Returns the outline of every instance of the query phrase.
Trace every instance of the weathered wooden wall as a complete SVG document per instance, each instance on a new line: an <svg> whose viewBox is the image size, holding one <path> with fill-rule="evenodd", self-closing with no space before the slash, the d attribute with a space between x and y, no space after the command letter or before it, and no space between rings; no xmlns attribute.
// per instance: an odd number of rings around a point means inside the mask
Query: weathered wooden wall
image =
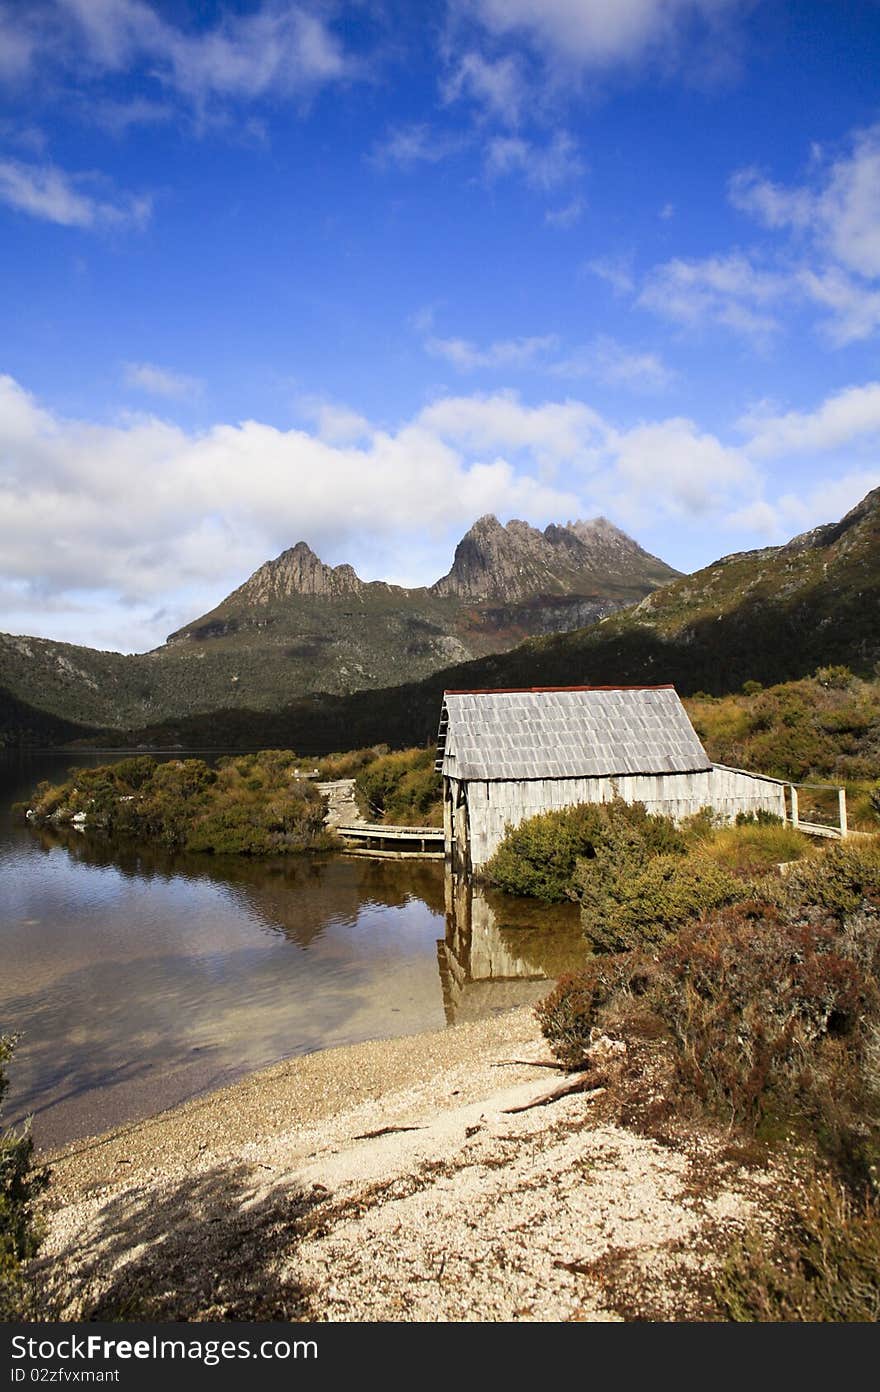
<svg viewBox="0 0 880 1392"><path fill-rule="evenodd" d="M508 827L540 813L583 803L602 803L619 797L628 802L643 802L648 810L680 820L708 806L731 821L738 812L753 812L763 809L785 818L784 784L726 767L718 766L701 772L597 778L543 779L516 781L469 781L466 786L468 813L466 828L459 808L455 821L457 860L464 861L466 845L470 868L477 871L492 857ZM458 803L460 790L458 780L448 780L453 801ZM453 849L447 842L447 854Z"/></svg>

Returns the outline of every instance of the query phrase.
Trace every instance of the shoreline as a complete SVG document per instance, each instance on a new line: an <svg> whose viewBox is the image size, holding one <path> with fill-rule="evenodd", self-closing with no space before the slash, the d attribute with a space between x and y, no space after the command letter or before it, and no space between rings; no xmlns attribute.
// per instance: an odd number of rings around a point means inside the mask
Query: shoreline
<svg viewBox="0 0 880 1392"><path fill-rule="evenodd" d="M718 1139L655 1137L622 1126L608 1078L572 1093L569 1079L546 1067L549 1056L531 1008L524 1007L481 1022L299 1055L141 1122L71 1145L47 1157L53 1176L46 1199L47 1239L33 1270L55 1292L52 1319L431 1321L686 1319L706 1317L706 1293L730 1236L765 1211L771 1179L730 1164Z"/></svg>

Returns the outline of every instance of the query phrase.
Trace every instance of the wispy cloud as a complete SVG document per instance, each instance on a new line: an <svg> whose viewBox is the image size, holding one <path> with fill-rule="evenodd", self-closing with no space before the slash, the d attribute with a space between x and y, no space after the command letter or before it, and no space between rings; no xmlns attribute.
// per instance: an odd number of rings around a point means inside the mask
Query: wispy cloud
<svg viewBox="0 0 880 1392"><path fill-rule="evenodd" d="M214 22L192 31L174 23L168 14L146 0L49 0L42 10L33 12L27 31L29 47L25 57L30 61L41 51L59 62L78 66L88 76L123 73L146 63L151 76L167 90L201 109L212 101L303 98L324 85L357 77L363 69L319 12L303 4L266 2L248 13L222 13ZM13 41L0 27L0 64ZM24 39L16 41L21 51Z"/></svg>
<svg viewBox="0 0 880 1392"><path fill-rule="evenodd" d="M469 100L485 116L492 117L510 126L518 125L522 116L523 103L528 99L528 90L518 55L508 55L493 62L477 52L468 51L458 60L452 72L441 84L441 96L446 105L461 100Z"/></svg>
<svg viewBox="0 0 880 1392"><path fill-rule="evenodd" d="M608 335L597 335L590 343L566 350L557 334L518 337L494 341L482 346L471 340L458 337L442 338L429 333L422 345L430 355L443 358L461 372L524 370L568 380L588 379L637 391L657 391L669 385L675 375L656 353L629 349Z"/></svg>
<svg viewBox="0 0 880 1392"><path fill-rule="evenodd" d="M759 344L765 343L782 327L774 311L781 301L798 297L791 276L758 267L744 253L734 252L726 255L693 260L675 258L654 268L645 281L638 299L639 304L683 326L693 328L716 324L748 337Z"/></svg>
<svg viewBox="0 0 880 1392"><path fill-rule="evenodd" d="M405 171L411 170L420 165L439 163L462 148L463 136L436 130L426 123L416 123L392 128L383 140L374 145L369 156L370 162L380 169L395 168Z"/></svg>
<svg viewBox="0 0 880 1392"><path fill-rule="evenodd" d="M634 350L621 344L608 335L598 335L587 345L548 365L547 371L553 375L569 379L587 378L600 381L606 384L636 391L659 391L669 386L676 375L659 355L653 352Z"/></svg>
<svg viewBox="0 0 880 1392"><path fill-rule="evenodd" d="M549 210L545 213L545 221L549 226L561 230L567 230L574 226L580 219L586 206L583 198L577 197L568 203L557 209Z"/></svg>
<svg viewBox="0 0 880 1392"><path fill-rule="evenodd" d="M555 334L542 336L515 338L495 341L482 348L467 339L430 337L424 343L426 351L433 356L444 358L459 370L468 371L481 368L523 367L533 364L559 348L559 340Z"/></svg>
<svg viewBox="0 0 880 1392"><path fill-rule="evenodd" d="M170 370L148 362L130 362L123 365L123 379L128 386L152 395L178 400L192 399L200 394L203 384L199 379Z"/></svg>
<svg viewBox="0 0 880 1392"><path fill-rule="evenodd" d="M716 38L721 21L749 8L749 0L612 0L545 0L537 5L534 0L460 0L460 8L476 19L496 38L527 39L562 73L605 69L640 62L652 57L662 57L666 64L685 59L688 39Z"/></svg>
<svg viewBox="0 0 880 1392"><path fill-rule="evenodd" d="M628 295L635 289L635 281L631 257L616 255L594 258L585 263L583 269L607 283L617 295Z"/></svg>
<svg viewBox="0 0 880 1392"><path fill-rule="evenodd" d="M144 224L151 216L152 202L149 195L102 197L92 190L104 183L93 174L71 174L52 164L31 164L9 159L0 161L0 202L30 216L68 227L94 228Z"/></svg>
<svg viewBox="0 0 880 1392"><path fill-rule="evenodd" d="M583 174L583 166L576 143L566 131L558 130L545 145L516 136L496 136L486 145L485 162L487 174L492 179L518 174L533 188L548 191Z"/></svg>
<svg viewBox="0 0 880 1392"><path fill-rule="evenodd" d="M808 233L836 264L868 279L880 277L880 123L852 134L850 152L830 161L823 160L820 152L815 152L810 179L799 185L784 186L772 182L754 168L740 170L731 178L729 192L732 203L773 229L786 228Z"/></svg>

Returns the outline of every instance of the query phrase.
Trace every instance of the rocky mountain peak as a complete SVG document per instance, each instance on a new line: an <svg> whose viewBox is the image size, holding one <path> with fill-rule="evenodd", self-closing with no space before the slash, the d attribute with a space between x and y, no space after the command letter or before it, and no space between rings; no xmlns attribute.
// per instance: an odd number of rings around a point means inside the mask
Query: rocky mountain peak
<svg viewBox="0 0 880 1392"><path fill-rule="evenodd" d="M326 566L305 541L299 541L276 558L262 565L234 594L255 603L266 603L296 595L327 596L359 592L364 585L350 565L344 564L334 567Z"/></svg>
<svg viewBox="0 0 880 1392"><path fill-rule="evenodd" d="M504 527L493 514L479 518L457 545L451 570L430 588L430 593L439 596L451 595L476 600L492 598L516 600L548 589L547 544L542 533L522 520L513 519ZM551 583L550 589L559 588Z"/></svg>
<svg viewBox="0 0 880 1392"><path fill-rule="evenodd" d="M431 587L431 593L477 600L491 599L522 600L531 595L589 592L593 576L629 578L634 571L647 569L656 574L655 583L672 577L678 573L647 553L625 533L604 518L550 525L542 532L518 518L503 525L492 514L480 518L459 542L450 571Z"/></svg>

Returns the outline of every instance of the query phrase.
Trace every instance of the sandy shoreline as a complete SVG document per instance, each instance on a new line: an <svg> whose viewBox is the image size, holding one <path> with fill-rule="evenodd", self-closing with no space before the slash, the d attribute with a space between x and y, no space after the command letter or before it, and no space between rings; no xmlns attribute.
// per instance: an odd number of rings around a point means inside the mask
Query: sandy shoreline
<svg viewBox="0 0 880 1392"><path fill-rule="evenodd" d="M727 1236L754 1216L765 1180L714 1162L706 1145L687 1151L623 1128L608 1108L607 1090L576 1093L545 1106L529 1107L565 1081L539 1063L549 1057L531 1010L431 1033L348 1046L290 1059L146 1121L68 1147L50 1158L49 1233L39 1268L67 1287L59 1315L336 1320L609 1320L633 1313L646 1318L691 1318Z"/></svg>

